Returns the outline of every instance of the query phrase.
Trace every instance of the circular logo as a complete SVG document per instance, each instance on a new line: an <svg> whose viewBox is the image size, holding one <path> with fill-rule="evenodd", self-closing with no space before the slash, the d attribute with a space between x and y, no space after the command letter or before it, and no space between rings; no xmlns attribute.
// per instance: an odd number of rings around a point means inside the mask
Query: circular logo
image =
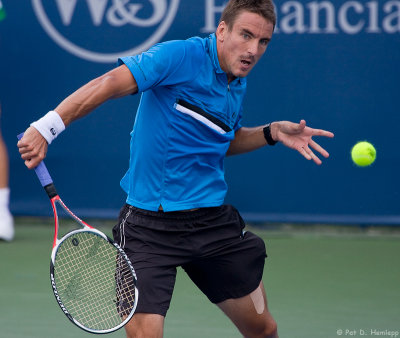
<svg viewBox="0 0 400 338"><path fill-rule="evenodd" d="M32 0L33 9L42 27L54 42L70 53L85 60L103 63L115 63L118 57L137 54L143 52L162 39L174 20L179 6L179 0L138 0L133 3L128 0L57 0L50 2L45 1L46 10L41 0Z"/></svg>

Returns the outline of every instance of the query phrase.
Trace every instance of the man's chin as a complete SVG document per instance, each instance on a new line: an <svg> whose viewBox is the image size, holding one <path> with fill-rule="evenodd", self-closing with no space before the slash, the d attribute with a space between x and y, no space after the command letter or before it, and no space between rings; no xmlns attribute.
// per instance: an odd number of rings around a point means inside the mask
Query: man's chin
<svg viewBox="0 0 400 338"><path fill-rule="evenodd" d="M231 75L228 76L232 78L232 79L237 78L242 78L247 77L250 72L252 68L251 68L247 70L240 69L235 72L232 72Z"/></svg>
<svg viewBox="0 0 400 338"><path fill-rule="evenodd" d="M242 78L247 77L251 70L251 69L244 71L242 70L238 72L237 73L236 75L235 73L235 77Z"/></svg>
<svg viewBox="0 0 400 338"><path fill-rule="evenodd" d="M237 77L243 78L244 77L248 76L248 75L251 71L253 67L253 65L252 65L248 67L240 67L235 75Z"/></svg>

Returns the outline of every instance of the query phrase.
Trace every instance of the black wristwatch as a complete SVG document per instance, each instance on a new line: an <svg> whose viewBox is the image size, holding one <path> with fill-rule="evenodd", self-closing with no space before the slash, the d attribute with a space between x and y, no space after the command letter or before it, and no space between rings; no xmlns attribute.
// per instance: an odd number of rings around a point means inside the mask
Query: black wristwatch
<svg viewBox="0 0 400 338"><path fill-rule="evenodd" d="M271 123L268 123L263 129L264 136L266 141L267 141L267 144L271 146L275 145L278 141L276 141L273 139L271 135L271 131L270 126L271 128Z"/></svg>

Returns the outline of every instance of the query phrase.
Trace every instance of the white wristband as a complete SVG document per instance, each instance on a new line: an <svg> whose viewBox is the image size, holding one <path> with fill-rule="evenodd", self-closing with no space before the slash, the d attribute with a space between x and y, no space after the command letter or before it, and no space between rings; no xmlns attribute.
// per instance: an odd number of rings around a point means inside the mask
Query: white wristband
<svg viewBox="0 0 400 338"><path fill-rule="evenodd" d="M30 124L32 126L39 131L41 135L45 138L49 146L53 140L63 131L65 130L65 126L59 114L55 111L49 111L47 114L38 120Z"/></svg>

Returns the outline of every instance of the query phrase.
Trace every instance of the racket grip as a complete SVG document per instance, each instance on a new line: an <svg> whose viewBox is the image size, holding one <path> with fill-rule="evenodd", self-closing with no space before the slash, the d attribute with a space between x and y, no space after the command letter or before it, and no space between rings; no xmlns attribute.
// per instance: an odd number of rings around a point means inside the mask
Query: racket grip
<svg viewBox="0 0 400 338"><path fill-rule="evenodd" d="M46 167L44 161L40 162L38 166L34 169L36 174L37 175L42 186L45 187L48 185L53 183L53 181Z"/></svg>
<svg viewBox="0 0 400 338"><path fill-rule="evenodd" d="M34 169L36 174L37 175L42 186L44 187L48 185L53 183L53 181L43 161L41 161L38 166ZM18 140L19 140L23 137L24 133L22 133L17 136Z"/></svg>

